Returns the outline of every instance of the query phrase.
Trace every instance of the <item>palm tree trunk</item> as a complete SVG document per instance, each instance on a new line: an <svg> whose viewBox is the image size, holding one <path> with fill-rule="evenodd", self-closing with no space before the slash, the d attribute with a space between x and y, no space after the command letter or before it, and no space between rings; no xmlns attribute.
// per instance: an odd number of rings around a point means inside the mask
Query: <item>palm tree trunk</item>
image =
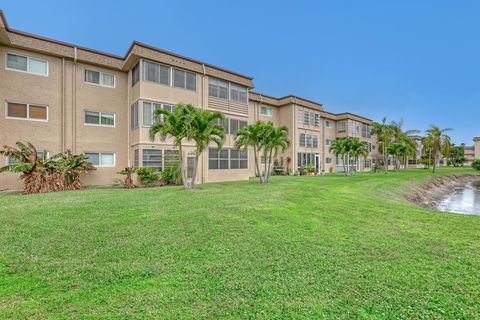
<svg viewBox="0 0 480 320"><path fill-rule="evenodd" d="M191 183L191 189L194 189L195 185L196 178L199 159L199 154L196 150L195 157L195 164L192 178Z"/></svg>
<svg viewBox="0 0 480 320"><path fill-rule="evenodd" d="M260 167L258 159L258 155L257 146L253 146L253 155L255 158L255 175L259 174L258 175L258 176L260 179L260 183L262 183L262 174L260 170Z"/></svg>
<svg viewBox="0 0 480 320"><path fill-rule="evenodd" d="M385 175L388 171L388 162L386 150L386 145L387 144L383 143L383 155L384 165L384 169Z"/></svg>
<svg viewBox="0 0 480 320"><path fill-rule="evenodd" d="M180 142L179 147L180 166L182 181L182 182L184 189L190 189L187 178L186 177L184 163L183 147L182 146Z"/></svg>
<svg viewBox="0 0 480 320"><path fill-rule="evenodd" d="M268 183L271 172L272 160L272 149L269 150L268 162L268 166L266 172L267 173L266 176L266 182Z"/></svg>
<svg viewBox="0 0 480 320"><path fill-rule="evenodd" d="M342 163L344 170L345 175L348 175L348 171L346 161L346 154L344 155L342 155Z"/></svg>

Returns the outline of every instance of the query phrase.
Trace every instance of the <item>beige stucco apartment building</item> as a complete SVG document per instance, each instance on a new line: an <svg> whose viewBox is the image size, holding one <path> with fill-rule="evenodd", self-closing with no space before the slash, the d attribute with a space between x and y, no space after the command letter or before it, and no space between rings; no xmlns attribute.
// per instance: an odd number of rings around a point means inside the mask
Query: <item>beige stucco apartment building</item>
<svg viewBox="0 0 480 320"><path fill-rule="evenodd" d="M254 86L250 77L140 43L134 42L123 57L97 51L15 30L9 27L3 14L0 10L0 99L4 105L0 110L0 145L12 145L18 140L31 142L41 151L51 155L68 149L76 153L85 153L98 169L82 178L87 185L107 185L116 183L122 178L117 173L126 166L149 166L161 170L170 154L174 153L171 141L151 140L147 137L154 109L159 108L171 110L176 103L190 103L198 108L220 111L228 118L225 127L228 133L223 149L219 152L213 148L203 154L200 160L197 181L201 182L246 179L254 175L253 157L250 151L238 152L233 148L235 134L238 129L257 120L271 121L276 125L284 125L288 127L292 145L279 158L279 162L291 158L290 168L295 171L301 166L312 163L318 172L334 172L342 169L341 165L329 151L329 144L338 137L353 136L366 140L374 151L375 144L370 134L372 120L349 113L335 114L325 111L322 104L291 95L277 98L251 91ZM20 188L19 174L0 174L0 188ZM370 156L358 162L358 170L369 170L373 163ZM0 164L7 164L9 159L0 156ZM193 146L187 143L187 152L193 154ZM192 166L193 155L185 161Z"/></svg>

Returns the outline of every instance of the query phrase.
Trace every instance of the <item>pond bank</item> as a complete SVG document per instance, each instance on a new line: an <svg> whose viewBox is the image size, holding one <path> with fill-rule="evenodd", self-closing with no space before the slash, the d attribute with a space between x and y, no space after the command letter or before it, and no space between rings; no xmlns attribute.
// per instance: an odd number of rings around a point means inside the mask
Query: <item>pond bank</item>
<svg viewBox="0 0 480 320"><path fill-rule="evenodd" d="M407 200L421 206L431 208L435 206L447 197L453 194L457 188L462 188L473 182L480 181L480 175L474 174L453 174L455 175L436 176L424 183L417 184L411 186L412 191L406 196Z"/></svg>

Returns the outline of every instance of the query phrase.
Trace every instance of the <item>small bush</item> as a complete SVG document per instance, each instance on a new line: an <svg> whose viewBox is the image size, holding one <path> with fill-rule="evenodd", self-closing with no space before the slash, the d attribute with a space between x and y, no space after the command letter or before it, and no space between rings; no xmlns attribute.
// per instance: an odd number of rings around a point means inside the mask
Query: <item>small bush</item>
<svg viewBox="0 0 480 320"><path fill-rule="evenodd" d="M158 173L155 172L152 168L144 167L143 168L139 168L136 170L137 174L137 178L140 183L145 186L149 186L158 181L160 177Z"/></svg>
<svg viewBox="0 0 480 320"><path fill-rule="evenodd" d="M472 163L472 167L476 170L480 171L480 160L476 160Z"/></svg>
<svg viewBox="0 0 480 320"><path fill-rule="evenodd" d="M182 183L181 172L180 163L176 160L171 166L167 167L166 166L162 172L162 179L165 184L172 185L181 185Z"/></svg>

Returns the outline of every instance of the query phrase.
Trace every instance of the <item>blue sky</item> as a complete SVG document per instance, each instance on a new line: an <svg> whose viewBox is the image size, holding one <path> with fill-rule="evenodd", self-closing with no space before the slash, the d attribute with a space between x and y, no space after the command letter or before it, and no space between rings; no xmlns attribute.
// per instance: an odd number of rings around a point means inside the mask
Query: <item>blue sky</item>
<svg viewBox="0 0 480 320"><path fill-rule="evenodd" d="M404 119L406 129L425 129L431 124L455 128L451 135L455 142L471 144L473 136L480 136L480 41L478 41L480 1L407 0L399 1L322 1L129 1L122 5L122 1L82 1L71 4L66 1L0 1L0 8L5 12L10 27L123 56L133 39L254 77L255 91L276 96L293 94L323 103L326 111L337 112L349 111L377 120L385 116L390 120Z"/></svg>

